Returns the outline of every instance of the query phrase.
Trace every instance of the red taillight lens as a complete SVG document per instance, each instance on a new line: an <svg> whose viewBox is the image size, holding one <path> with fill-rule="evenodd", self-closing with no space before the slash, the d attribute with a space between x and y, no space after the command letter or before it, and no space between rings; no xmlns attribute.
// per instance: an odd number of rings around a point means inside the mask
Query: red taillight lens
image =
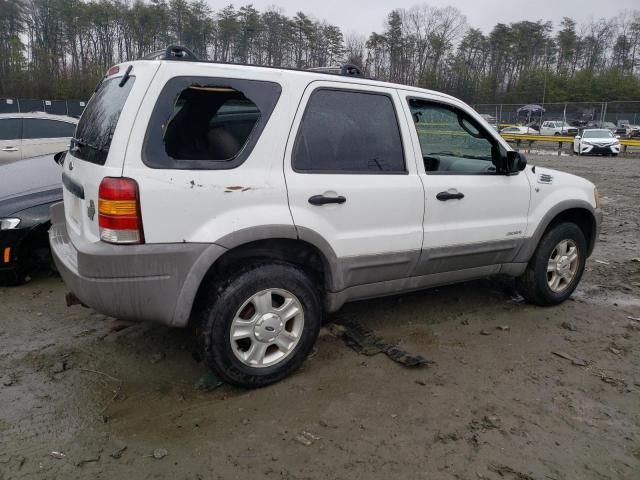
<svg viewBox="0 0 640 480"><path fill-rule="evenodd" d="M129 244L144 243L144 238L140 210L140 203L138 186L134 179L118 177L105 177L102 181L99 188L98 213L101 240L111 243L122 244Z"/></svg>

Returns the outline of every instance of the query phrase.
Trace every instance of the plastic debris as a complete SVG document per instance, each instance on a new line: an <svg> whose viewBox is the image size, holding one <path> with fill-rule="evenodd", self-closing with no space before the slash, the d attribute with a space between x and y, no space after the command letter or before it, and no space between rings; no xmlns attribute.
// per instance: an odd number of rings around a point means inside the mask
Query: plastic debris
<svg viewBox="0 0 640 480"><path fill-rule="evenodd" d="M156 459L161 459L167 456L168 455L168 451L166 449L162 448L156 448L158 449L154 449L152 457Z"/></svg>
<svg viewBox="0 0 640 480"><path fill-rule="evenodd" d="M411 354L394 344L392 344L377 336L372 330L353 320L347 319L340 319L335 323L328 325L329 330L336 336L343 338L350 347L357 352L364 355L371 356L381 353L385 354L392 360L406 367L420 367L435 363L419 355Z"/></svg>

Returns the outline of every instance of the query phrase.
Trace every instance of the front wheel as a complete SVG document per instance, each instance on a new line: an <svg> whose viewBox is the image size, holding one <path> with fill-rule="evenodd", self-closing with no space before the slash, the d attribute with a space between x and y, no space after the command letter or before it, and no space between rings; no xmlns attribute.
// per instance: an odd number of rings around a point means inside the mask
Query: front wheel
<svg viewBox="0 0 640 480"><path fill-rule="evenodd" d="M584 270L587 250L585 237L580 228L574 223L565 222L556 225L544 234L523 275L517 278L516 282L518 290L526 300L532 303L543 306L555 305L563 302L573 293L581 278Z"/></svg>
<svg viewBox="0 0 640 480"><path fill-rule="evenodd" d="M312 349L321 325L322 310L318 288L304 272L292 265L279 263L255 265L242 270L227 281L212 288L201 316L201 323L198 333L206 363L224 381L244 388L257 388L276 382L298 369Z"/></svg>

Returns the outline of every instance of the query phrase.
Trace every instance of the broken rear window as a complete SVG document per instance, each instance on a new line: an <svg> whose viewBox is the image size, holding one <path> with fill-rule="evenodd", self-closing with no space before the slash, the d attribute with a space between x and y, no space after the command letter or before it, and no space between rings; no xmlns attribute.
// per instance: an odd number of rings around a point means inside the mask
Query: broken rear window
<svg viewBox="0 0 640 480"><path fill-rule="evenodd" d="M234 168L245 160L255 145L280 95L280 85L270 82L211 78L177 77L167 83L154 109L145 140L143 159L148 166L155 168L200 169Z"/></svg>

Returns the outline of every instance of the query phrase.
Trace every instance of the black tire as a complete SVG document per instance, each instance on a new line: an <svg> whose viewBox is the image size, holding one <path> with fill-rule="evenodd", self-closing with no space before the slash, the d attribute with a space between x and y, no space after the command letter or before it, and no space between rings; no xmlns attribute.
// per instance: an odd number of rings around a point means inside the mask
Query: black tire
<svg viewBox="0 0 640 480"><path fill-rule="evenodd" d="M225 382L244 388L259 388L279 381L299 368L312 349L318 335L321 324L323 311L318 288L304 272L295 266L284 263L264 263L245 267L226 281L211 285L202 302L199 325L196 331L204 362ZM278 363L263 367L252 367L239 360L232 349L230 336L232 322L238 311L252 296L264 290L275 288L285 290L293 294L302 306L303 316L303 326L298 342L290 353Z"/></svg>
<svg viewBox="0 0 640 480"><path fill-rule="evenodd" d="M524 273L516 279L516 287L522 296L531 303L542 306L548 306L560 304L572 294L579 282L584 271L587 251L586 241L582 230L574 223L567 222L557 224L545 233L539 243ZM554 292L547 283L547 267L552 254L560 242L565 239L573 241L576 246L578 254L578 264L572 280L560 292Z"/></svg>

